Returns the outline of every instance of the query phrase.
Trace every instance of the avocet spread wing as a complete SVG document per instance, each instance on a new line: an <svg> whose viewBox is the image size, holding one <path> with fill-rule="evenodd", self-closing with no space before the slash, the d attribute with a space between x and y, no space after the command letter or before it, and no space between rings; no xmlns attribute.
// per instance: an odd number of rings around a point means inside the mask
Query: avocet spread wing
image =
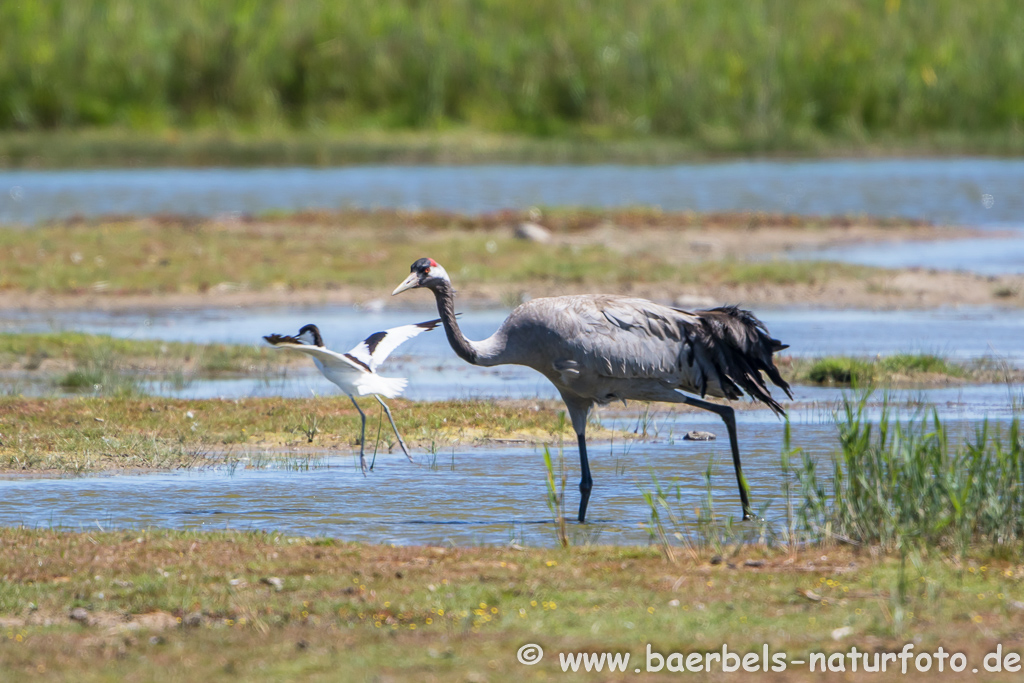
<svg viewBox="0 0 1024 683"><path fill-rule="evenodd" d="M400 326L372 334L349 351L347 355L366 365L370 372L375 372L377 367L401 344L425 331L434 330L441 322L440 318L430 321Z"/></svg>
<svg viewBox="0 0 1024 683"><path fill-rule="evenodd" d="M339 354L324 347L311 344L303 343L294 337L285 335L272 334L264 336L265 340L276 348L283 348L292 349L306 354L321 362L325 367L342 368L350 371L365 372L371 372L369 365L351 354Z"/></svg>

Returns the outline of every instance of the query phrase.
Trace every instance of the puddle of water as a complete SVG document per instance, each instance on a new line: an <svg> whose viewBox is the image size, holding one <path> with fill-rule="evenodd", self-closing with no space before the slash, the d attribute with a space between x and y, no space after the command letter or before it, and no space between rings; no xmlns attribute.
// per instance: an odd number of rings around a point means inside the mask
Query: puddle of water
<svg viewBox="0 0 1024 683"><path fill-rule="evenodd" d="M827 249L793 252L786 255L792 259L839 261L886 268L902 268L913 267L967 271L988 275L1015 274L1024 272L1024 232L1017 231L1017 236L983 240L962 239L946 241L909 241L846 246Z"/></svg>
<svg viewBox="0 0 1024 683"><path fill-rule="evenodd" d="M976 225L1019 224L1024 211L1024 160L944 158L920 159L773 161L743 161L665 166L590 165L586 166L366 166L341 168L177 169L125 169L0 172L0 223L31 223L76 215L179 213L210 215L234 212L350 207L432 208L472 213L502 209L538 206L659 206L666 210L753 210L823 215L858 214L920 218L946 223Z"/></svg>

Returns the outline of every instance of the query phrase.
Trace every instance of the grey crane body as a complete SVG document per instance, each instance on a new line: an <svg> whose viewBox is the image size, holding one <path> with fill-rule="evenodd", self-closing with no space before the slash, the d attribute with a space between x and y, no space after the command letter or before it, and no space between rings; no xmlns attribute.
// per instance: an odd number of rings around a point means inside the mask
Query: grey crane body
<svg viewBox="0 0 1024 683"><path fill-rule="evenodd" d="M619 400L658 401L688 404L720 414L728 429L744 514L750 516L746 485L742 475L733 409L679 392L737 400L745 393L783 415L783 408L772 398L761 375L762 371L789 395L789 388L776 369L771 354L787 347L771 337L763 326L751 313L732 307L690 312L665 306L644 299L605 295L581 295L534 299L517 307L492 336L477 343L466 339L459 328L454 311L454 291L443 267L428 259L417 260L408 279L394 293L415 287L428 287L435 293L440 317L453 350L466 361L479 366L514 364L530 367L547 377L562 395L578 439L582 467L580 521L584 522L591 484L585 441L586 420L593 406Z"/></svg>

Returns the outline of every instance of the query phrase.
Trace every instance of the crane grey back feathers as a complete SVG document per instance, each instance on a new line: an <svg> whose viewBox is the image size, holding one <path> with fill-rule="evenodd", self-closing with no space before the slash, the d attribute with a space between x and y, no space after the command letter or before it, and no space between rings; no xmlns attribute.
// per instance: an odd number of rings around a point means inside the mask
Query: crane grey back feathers
<svg viewBox="0 0 1024 683"><path fill-rule="evenodd" d="M516 308L494 336L474 345L479 365L514 363L531 366L570 390L581 373L595 381L607 380L608 391L587 391L600 400L641 397L624 392L624 382L652 382L697 394L737 399L745 393L782 415L784 410L771 396L761 372L790 396L790 390L775 366L771 354L787 347L771 337L764 325L748 311L731 306L691 312L664 306L644 299L606 295L583 295L535 299Z"/></svg>

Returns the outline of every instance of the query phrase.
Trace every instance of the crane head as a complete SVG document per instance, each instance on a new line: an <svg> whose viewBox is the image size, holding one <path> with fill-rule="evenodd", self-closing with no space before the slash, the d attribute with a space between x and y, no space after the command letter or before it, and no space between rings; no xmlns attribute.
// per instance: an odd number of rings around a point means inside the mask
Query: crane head
<svg viewBox="0 0 1024 683"><path fill-rule="evenodd" d="M425 287L432 288L444 282L450 284L450 279L445 269L432 259L428 258L421 258L412 264L409 275L393 292L393 296L412 288Z"/></svg>

